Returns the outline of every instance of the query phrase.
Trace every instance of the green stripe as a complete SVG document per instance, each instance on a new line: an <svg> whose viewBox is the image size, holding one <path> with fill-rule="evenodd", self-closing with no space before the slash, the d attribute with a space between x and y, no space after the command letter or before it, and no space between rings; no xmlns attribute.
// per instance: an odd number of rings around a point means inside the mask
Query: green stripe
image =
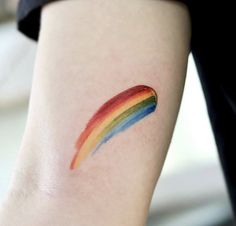
<svg viewBox="0 0 236 226"><path fill-rule="evenodd" d="M113 120L110 124L106 126L103 130L103 131L96 137L100 139L99 140L103 137L120 123L124 120L129 116L131 115L142 108L143 108L149 105L155 103L156 105L156 97L154 96L152 96L148 98L131 107L122 113Z"/></svg>

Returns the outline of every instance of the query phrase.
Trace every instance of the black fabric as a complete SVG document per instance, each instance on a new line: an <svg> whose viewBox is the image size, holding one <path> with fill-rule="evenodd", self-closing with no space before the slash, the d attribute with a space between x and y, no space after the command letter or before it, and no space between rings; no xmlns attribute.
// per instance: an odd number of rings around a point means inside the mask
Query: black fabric
<svg viewBox="0 0 236 226"><path fill-rule="evenodd" d="M20 0L18 7L17 14L17 21L18 29L32 39L37 40L38 38L40 27L40 22L41 8L46 4L57 0Z"/></svg>
<svg viewBox="0 0 236 226"><path fill-rule="evenodd" d="M195 60L199 74L207 105L208 112L215 138L227 185L235 217L236 211L236 159L234 153L236 149L236 88L234 80L236 75L235 70L235 65L232 58L232 52L235 51L235 36L233 35L235 28L235 17L233 0L225 0L224 2L219 0L210 1L202 0L181 0L188 6L191 17L192 27L192 31L191 50ZM42 5L53 1L47 0L21 0L18 9L18 28L29 37L37 40L40 24L40 10Z"/></svg>
<svg viewBox="0 0 236 226"><path fill-rule="evenodd" d="M235 67L232 56L233 51L235 51L235 37L234 33L235 27L235 15L233 1L229 0L224 2L216 0L212 4L212 1L205 1L198 0L193 1L190 9L192 21L192 51L199 74L207 105L208 112L218 149L219 155L224 172L225 178L231 201L234 214L234 218L236 215L236 159L235 155L236 147L236 102Z"/></svg>

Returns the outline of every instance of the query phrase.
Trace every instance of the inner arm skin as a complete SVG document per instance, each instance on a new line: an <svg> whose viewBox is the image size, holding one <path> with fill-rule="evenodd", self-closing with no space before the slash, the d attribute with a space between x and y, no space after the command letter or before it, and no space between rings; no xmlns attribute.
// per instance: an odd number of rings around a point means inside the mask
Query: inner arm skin
<svg viewBox="0 0 236 226"><path fill-rule="evenodd" d="M60 1L46 5L42 10L41 26L27 123L8 195L0 213L0 225L36 226L67 225L92 226L143 226L146 222L151 198L162 168L172 135L180 104L184 85L190 38L190 24L188 12L184 5L173 1L122 0L76 1ZM155 112L146 117L125 131L117 135L102 146L96 155L87 158L78 169L70 170L69 166L75 153L75 143L88 121L100 106L115 95L135 85L146 85L152 87L158 95L158 106Z"/></svg>

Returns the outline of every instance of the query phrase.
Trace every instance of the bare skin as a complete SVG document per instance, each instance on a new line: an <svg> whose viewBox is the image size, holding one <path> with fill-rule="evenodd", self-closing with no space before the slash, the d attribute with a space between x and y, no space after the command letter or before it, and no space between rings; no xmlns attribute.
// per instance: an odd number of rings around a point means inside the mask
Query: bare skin
<svg viewBox="0 0 236 226"><path fill-rule="evenodd" d="M170 1L125 0L75 1L69 0L52 3L44 7L42 14L42 21L27 124L11 186L0 213L0 226L54 226L73 226L77 225L86 226L143 226L146 222L152 194L162 168L176 121L184 85L190 38L190 23L187 9L184 5ZM86 159L78 169L70 170L69 167L75 151L75 142L90 118L103 103L115 95L133 86L143 84L151 87L158 93L158 109L153 113L105 144L96 156Z"/></svg>

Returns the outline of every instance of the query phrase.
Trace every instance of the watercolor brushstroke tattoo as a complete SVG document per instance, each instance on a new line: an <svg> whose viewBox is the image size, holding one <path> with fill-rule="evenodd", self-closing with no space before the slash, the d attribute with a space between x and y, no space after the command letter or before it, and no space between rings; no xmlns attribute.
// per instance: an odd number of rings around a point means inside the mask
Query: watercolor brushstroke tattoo
<svg viewBox="0 0 236 226"><path fill-rule="evenodd" d="M86 127L79 137L76 143L76 152L70 166L70 169L74 169L79 167L81 162L89 155L93 155L102 145L115 135L122 131L126 130L128 128L146 116L155 111L157 104L157 95L155 91L150 87L143 85L139 85L128 89L120 93L109 100L102 105L88 122Z"/></svg>

